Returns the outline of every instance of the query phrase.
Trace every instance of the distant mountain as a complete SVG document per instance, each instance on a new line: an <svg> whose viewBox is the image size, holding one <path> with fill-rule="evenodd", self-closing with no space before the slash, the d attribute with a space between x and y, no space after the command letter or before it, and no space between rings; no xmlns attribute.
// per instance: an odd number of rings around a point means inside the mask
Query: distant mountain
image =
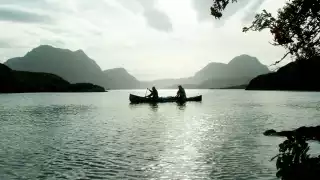
<svg viewBox="0 0 320 180"><path fill-rule="evenodd" d="M121 68L114 69L103 71L101 69L96 63L96 62L87 56L82 50L72 51L65 49L61 49L46 45L42 45L34 49L29 52L23 57L13 58L4 63L12 69L20 71L37 72L43 72L48 73L55 74L72 83L81 83L79 82L91 83L99 85L109 89L126 89L135 88L139 87L139 81L129 74L125 69Z"/></svg>
<svg viewBox="0 0 320 180"><path fill-rule="evenodd" d="M265 65L261 64L257 58L247 55L241 55L232 59L228 64L218 63L211 63L197 73L195 75L193 79L196 81L201 82L199 87L206 88L215 88L240 85L244 84L248 84L251 79L259 75L269 73L269 69Z"/></svg>
<svg viewBox="0 0 320 180"><path fill-rule="evenodd" d="M306 91L320 91L320 83L318 82L320 77L320 56L308 60L304 60L292 62L285 66L279 69L277 72L261 75L253 79L247 87L247 90L283 90Z"/></svg>
<svg viewBox="0 0 320 180"><path fill-rule="evenodd" d="M170 88L174 87L179 84L184 85L191 88L201 88L205 89L210 88L223 88L240 85L247 84L251 81L250 80L259 75L269 73L269 69L265 65L261 64L257 58L247 55L241 55L232 59L228 64L212 62L196 73L193 77L178 79L168 79L158 80L146 83L146 84L158 86L156 87L161 88Z"/></svg>
<svg viewBox="0 0 320 180"><path fill-rule="evenodd" d="M0 93L14 93L37 92L105 92L105 89L102 87L88 83L83 83L71 84L67 81L56 75L47 73L30 72L18 71L11 70L10 68L0 63Z"/></svg>
<svg viewBox="0 0 320 180"><path fill-rule="evenodd" d="M176 89L178 85L188 85L186 84L193 86L197 86L197 84L193 83L192 80L189 78L183 78L179 79L163 79L151 81L145 82L141 82L140 84L140 88L145 88L153 86L156 86L157 88L166 89L172 89L172 88ZM192 83L190 83L191 81Z"/></svg>
<svg viewBox="0 0 320 180"><path fill-rule="evenodd" d="M125 89L144 88L154 86L158 88L176 88L176 86L181 84L188 88L222 88L244 84L248 84L250 80L259 75L269 73L269 71L267 67L261 64L257 58L247 55L243 55L233 58L228 64L218 63L211 63L209 64L191 77L178 79L165 79L145 82L141 82L131 75L124 68L118 68L102 71L95 61L88 57L82 50L72 51L65 49L56 48L46 45L42 45L30 51L23 57L9 59L5 64L14 70L20 71L37 72L41 72L55 74L72 83L80 83L80 82L96 84L108 89Z"/></svg>
<svg viewBox="0 0 320 180"><path fill-rule="evenodd" d="M225 88L242 85L244 84L248 84L253 77L238 77L240 78L235 77L231 77L229 78L224 78L210 79L201 83L202 84L198 85L198 88L203 89L218 89Z"/></svg>
<svg viewBox="0 0 320 180"><path fill-rule="evenodd" d="M13 58L4 63L12 69L20 71L39 72L43 72L55 74L63 78L72 83L87 82L102 85L102 72L100 67L81 50L75 51L74 52L69 50L56 48L47 45L43 45L36 48L29 52L23 57Z"/></svg>
<svg viewBox="0 0 320 180"><path fill-rule="evenodd" d="M240 55L231 60L228 64L229 69L230 73L234 75L234 76L249 77L255 77L262 74L269 73L270 71L267 66L263 65L256 57L254 57L247 55Z"/></svg>
<svg viewBox="0 0 320 180"><path fill-rule="evenodd" d="M105 87L108 89L130 89L139 88L140 84L140 83L135 77L131 75L123 68L114 68L116 69L111 69L103 71L105 83L104 87Z"/></svg>
<svg viewBox="0 0 320 180"><path fill-rule="evenodd" d="M182 85L185 89L199 89L199 85L195 84L177 84L169 86L168 86L162 89L178 89L178 85Z"/></svg>
<svg viewBox="0 0 320 180"><path fill-rule="evenodd" d="M226 65L228 64L218 63L212 62L199 71L192 77L192 81L197 82L195 83L201 84L201 83L214 78L216 79L225 78L228 76L230 76L232 75L228 73L230 72L226 72L228 66Z"/></svg>

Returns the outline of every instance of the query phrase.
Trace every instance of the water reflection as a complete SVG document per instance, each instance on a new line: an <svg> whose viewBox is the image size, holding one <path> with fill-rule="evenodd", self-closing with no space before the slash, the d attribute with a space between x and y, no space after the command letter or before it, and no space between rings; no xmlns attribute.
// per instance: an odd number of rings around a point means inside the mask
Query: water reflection
<svg viewBox="0 0 320 180"><path fill-rule="evenodd" d="M185 110L186 106L186 103L176 103L179 110Z"/></svg>
<svg viewBox="0 0 320 180"><path fill-rule="evenodd" d="M159 103L150 103L149 106L152 111L157 112L159 107L158 104Z"/></svg>
<svg viewBox="0 0 320 180"><path fill-rule="evenodd" d="M316 125L320 116L315 107L319 106L320 96L311 94L268 92L268 94L261 92L225 91L208 91L205 99L202 103L192 102L185 104L169 103L147 104L128 104L125 91L114 91L103 94L62 94L58 95L46 94L26 94L26 101L19 95L12 96L0 97L0 104L6 104L0 107L0 153L0 179L250 179L275 179L275 162L268 162L277 152L278 139L263 137L262 132L267 129L286 129L303 125ZM274 94L280 98L269 98L269 93Z"/></svg>
<svg viewBox="0 0 320 180"><path fill-rule="evenodd" d="M148 107L151 110L155 112L157 112L159 110L159 106L167 106L167 105L171 106L173 105L177 107L177 109L181 110L185 110L186 108L186 103L166 103L168 104L160 103L154 103L138 104L130 103L129 105L130 109L137 109L144 108Z"/></svg>

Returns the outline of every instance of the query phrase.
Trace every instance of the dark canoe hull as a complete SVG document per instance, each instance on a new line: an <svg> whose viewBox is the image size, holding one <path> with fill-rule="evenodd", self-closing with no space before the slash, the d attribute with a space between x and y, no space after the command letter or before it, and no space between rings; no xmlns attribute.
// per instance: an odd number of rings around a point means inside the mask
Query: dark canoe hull
<svg viewBox="0 0 320 180"><path fill-rule="evenodd" d="M174 102L183 103L189 101L194 101L198 102L202 101L202 95L188 98L187 99L182 101L175 97L161 97L156 100L144 97L134 95L130 94L129 99L131 103L159 103Z"/></svg>

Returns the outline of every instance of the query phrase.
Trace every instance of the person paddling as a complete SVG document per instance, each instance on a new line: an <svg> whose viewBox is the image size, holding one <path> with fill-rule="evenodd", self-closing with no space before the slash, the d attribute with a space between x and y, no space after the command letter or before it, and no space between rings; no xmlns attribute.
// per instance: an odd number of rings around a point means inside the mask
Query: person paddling
<svg viewBox="0 0 320 180"><path fill-rule="evenodd" d="M150 98L151 98L155 100L158 99L158 91L157 90L153 85L152 90L148 89L150 88L146 88L150 91L150 94L147 96L145 97Z"/></svg>
<svg viewBox="0 0 320 180"><path fill-rule="evenodd" d="M186 100L186 94L184 89L180 84L178 87L179 89L176 96L178 99L183 101Z"/></svg>

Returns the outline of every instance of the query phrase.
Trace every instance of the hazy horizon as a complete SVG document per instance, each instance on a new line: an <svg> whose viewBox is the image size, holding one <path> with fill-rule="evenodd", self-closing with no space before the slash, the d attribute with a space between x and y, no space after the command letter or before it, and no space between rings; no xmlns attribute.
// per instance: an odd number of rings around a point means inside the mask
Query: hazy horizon
<svg viewBox="0 0 320 180"><path fill-rule="evenodd" d="M228 8L223 19L217 20L210 16L209 9L213 0L99 0L92 2L85 0L25 0L21 2L17 0L0 0L0 25L7 28L0 29L0 62L4 63L7 59L24 55L33 48L46 44L56 47L74 50L82 49L90 58L94 59L103 70L108 69L122 67L138 79L143 81L156 79L189 77L211 62L218 62L227 63L233 58L242 54L247 54L258 58L262 64L268 65L282 57L284 51L280 48L271 46L272 37L267 31L260 33L242 33L242 27L251 23L255 13L265 9L273 13L284 4L285 0L243 0L239 3L233 4Z"/></svg>

